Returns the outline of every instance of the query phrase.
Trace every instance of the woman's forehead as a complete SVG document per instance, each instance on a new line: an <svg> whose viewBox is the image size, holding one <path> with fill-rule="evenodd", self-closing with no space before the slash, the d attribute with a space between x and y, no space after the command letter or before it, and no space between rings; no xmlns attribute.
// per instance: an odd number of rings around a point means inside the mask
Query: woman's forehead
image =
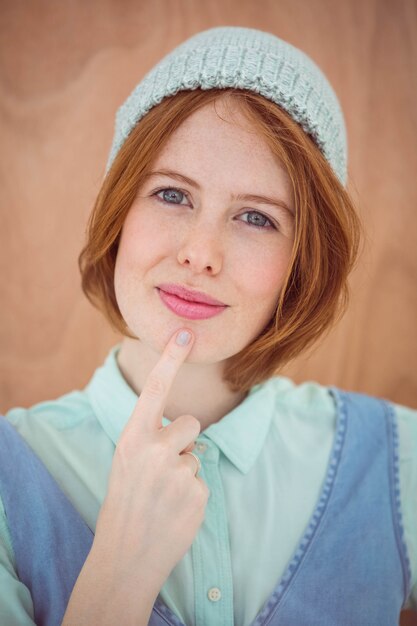
<svg viewBox="0 0 417 626"><path fill-rule="evenodd" d="M175 130L153 162L152 171L156 171L174 169L192 178L209 180L213 176L220 180L224 178L241 179L249 182L259 180L261 184L270 186L271 177L285 178L285 170L267 142L251 121L236 108L230 117L228 107L224 109L215 108L213 102L194 112Z"/></svg>

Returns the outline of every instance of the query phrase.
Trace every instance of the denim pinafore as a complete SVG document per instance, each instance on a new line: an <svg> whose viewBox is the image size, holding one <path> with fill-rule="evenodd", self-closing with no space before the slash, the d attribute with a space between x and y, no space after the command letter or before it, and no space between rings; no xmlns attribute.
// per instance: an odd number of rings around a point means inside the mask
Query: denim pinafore
<svg viewBox="0 0 417 626"><path fill-rule="evenodd" d="M338 411L337 429L321 495L304 534L286 570L250 626L393 626L398 623L400 611L410 591L410 569L403 537L400 508L397 429L393 407L388 401L331 387ZM74 584L92 545L93 534L41 462L9 422L0 418L0 489L7 517L19 578L29 589L32 597L36 624L40 626L60 626ZM158 597L150 617L149 626L185 626Z"/></svg>

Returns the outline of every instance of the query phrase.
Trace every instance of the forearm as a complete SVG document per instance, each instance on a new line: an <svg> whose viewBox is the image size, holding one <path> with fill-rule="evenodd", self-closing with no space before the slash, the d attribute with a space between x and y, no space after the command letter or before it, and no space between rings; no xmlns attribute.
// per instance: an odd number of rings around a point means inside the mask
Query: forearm
<svg viewBox="0 0 417 626"><path fill-rule="evenodd" d="M134 575L127 573L123 574L114 567L108 566L91 552L82 569L72 592L63 621L61 626L114 626L123 620L124 626L147 626L149 621L154 603L159 592L159 585L153 584L147 568L143 566L135 569Z"/></svg>

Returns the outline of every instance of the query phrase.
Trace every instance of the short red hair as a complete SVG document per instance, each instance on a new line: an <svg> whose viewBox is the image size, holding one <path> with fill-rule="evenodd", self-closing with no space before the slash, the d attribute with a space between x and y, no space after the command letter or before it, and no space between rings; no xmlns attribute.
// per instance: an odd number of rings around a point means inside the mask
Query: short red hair
<svg viewBox="0 0 417 626"><path fill-rule="evenodd" d="M182 91L165 99L147 113L133 129L118 153L101 187L88 223L86 244L78 257L83 291L92 304L103 311L113 327L124 335L133 337L120 312L114 291L114 271L120 235L124 221L138 190L163 146L174 132L193 112L220 98L232 98L266 141L286 170L291 181L295 205L295 239L288 271L274 316L257 338L240 352L228 359L223 376L233 391L245 391L275 374L279 368L310 346L341 317L347 306L349 292L347 278L357 258L361 232L361 225L350 196L313 140L289 115L276 104L260 95L247 90L221 89Z"/></svg>

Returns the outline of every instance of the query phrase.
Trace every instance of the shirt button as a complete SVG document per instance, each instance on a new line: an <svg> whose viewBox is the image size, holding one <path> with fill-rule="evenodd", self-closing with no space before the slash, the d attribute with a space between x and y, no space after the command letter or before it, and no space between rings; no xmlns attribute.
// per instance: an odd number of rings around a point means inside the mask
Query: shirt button
<svg viewBox="0 0 417 626"><path fill-rule="evenodd" d="M206 451L207 447L207 445L203 443L198 443L197 445L196 443L196 448L199 452L204 453Z"/></svg>
<svg viewBox="0 0 417 626"><path fill-rule="evenodd" d="M221 592L219 588L215 587L212 588L208 590L208 597L210 601L215 602L217 602L221 597Z"/></svg>

